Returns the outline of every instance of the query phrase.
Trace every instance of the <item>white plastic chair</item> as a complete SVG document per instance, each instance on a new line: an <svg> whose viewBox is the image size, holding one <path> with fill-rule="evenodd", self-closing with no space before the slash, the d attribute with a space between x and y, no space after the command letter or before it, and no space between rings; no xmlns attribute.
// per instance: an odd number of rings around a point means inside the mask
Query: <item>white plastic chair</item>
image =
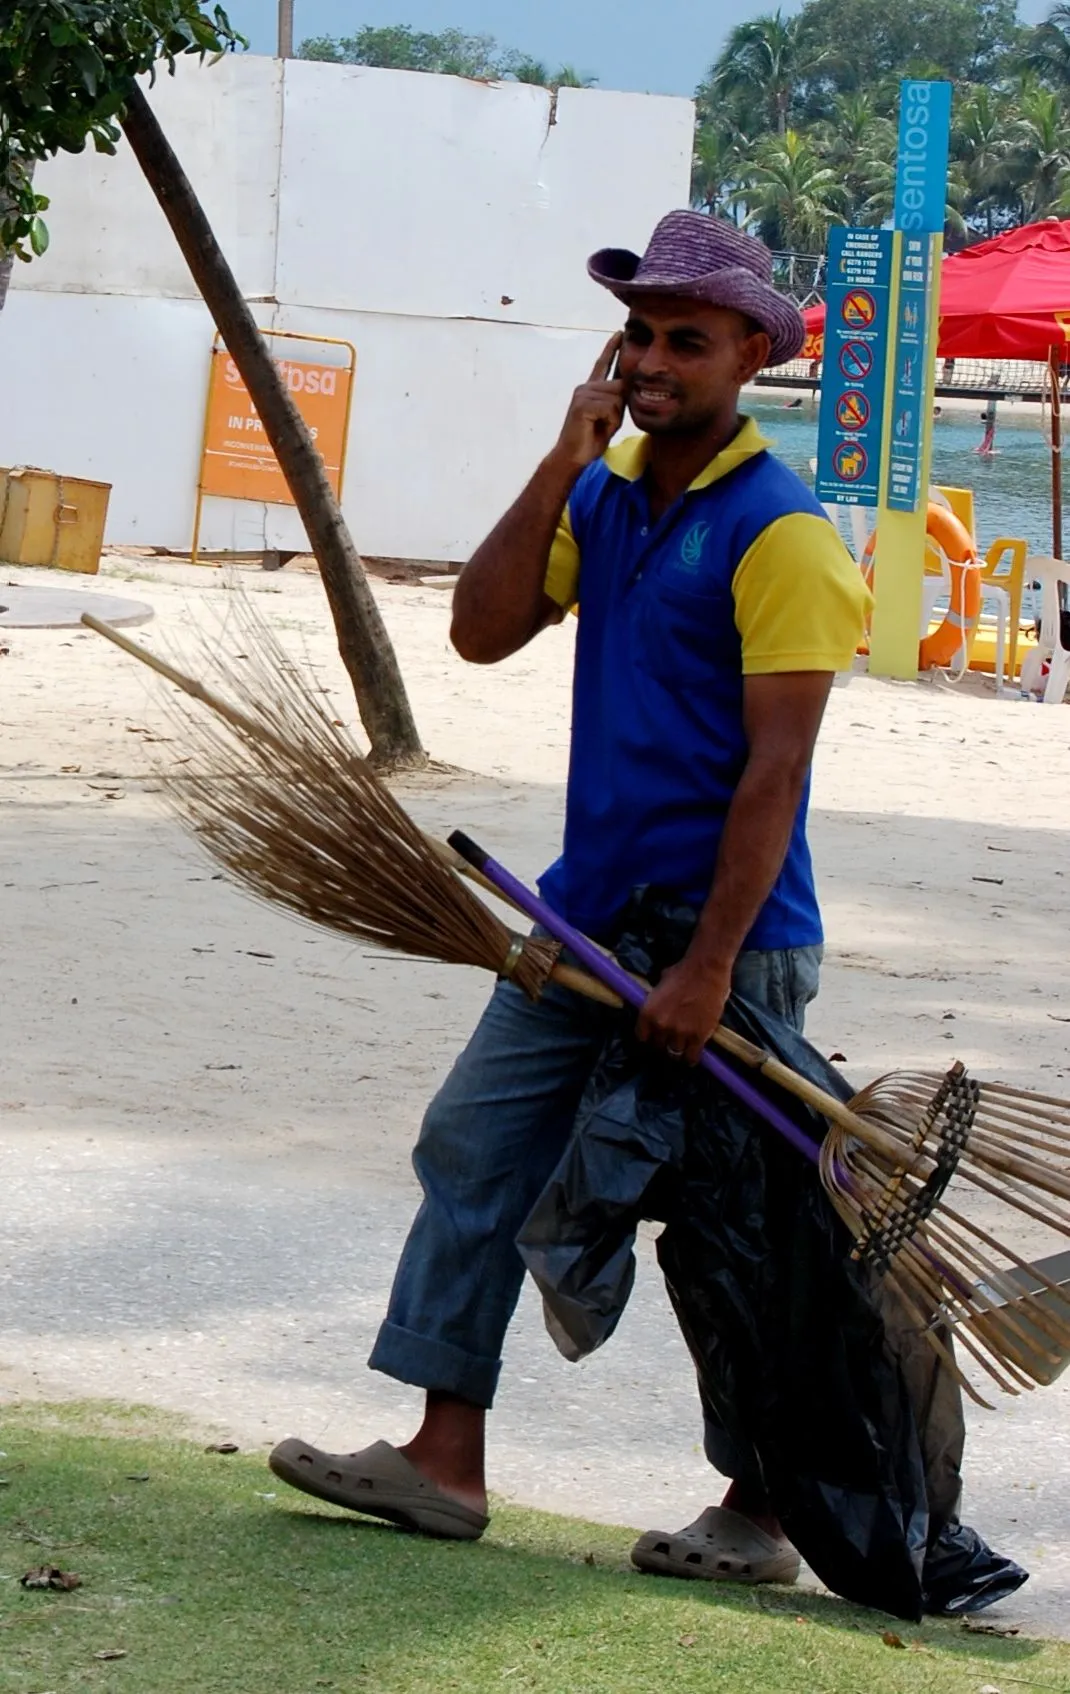
<svg viewBox="0 0 1070 1694"><path fill-rule="evenodd" d="M857 506L845 508L849 515L851 534L851 544L857 561L861 563L870 536L874 527L873 509Z"/></svg>
<svg viewBox="0 0 1070 1694"><path fill-rule="evenodd" d="M861 506L822 502L822 509L852 551L857 563L861 564L871 529L871 511ZM810 458L809 463L811 474L816 476L817 458Z"/></svg>
<svg viewBox="0 0 1070 1694"><path fill-rule="evenodd" d="M930 537L929 546L937 554L940 564L940 575L925 573L922 584L922 612L920 624L919 639L923 640L928 635L938 601L942 598L950 599L952 589L949 562L943 548Z"/></svg>
<svg viewBox="0 0 1070 1694"><path fill-rule="evenodd" d="M1070 680L1070 650L1063 645L1060 590L1062 586L1070 589L1070 563L1048 556L1030 556L1027 561L1025 575L1027 581L1039 581L1041 589L1040 637L1037 648L1030 653L1023 664L1021 680L1022 690L1038 693L1042 683L1042 667L1046 660L1049 666L1047 678L1043 683L1043 704L1062 705Z"/></svg>
<svg viewBox="0 0 1070 1694"><path fill-rule="evenodd" d="M942 547L930 536L927 544L929 549L939 557L940 574L924 574L922 590L922 610L919 639L924 640L929 633L937 602L942 598L951 598L951 580L948 559ZM949 510L953 509L950 502L937 486L929 484L928 501Z"/></svg>
<svg viewBox="0 0 1070 1694"><path fill-rule="evenodd" d="M822 503L822 508L852 552L857 563L861 564L871 530L867 508L831 503Z"/></svg>

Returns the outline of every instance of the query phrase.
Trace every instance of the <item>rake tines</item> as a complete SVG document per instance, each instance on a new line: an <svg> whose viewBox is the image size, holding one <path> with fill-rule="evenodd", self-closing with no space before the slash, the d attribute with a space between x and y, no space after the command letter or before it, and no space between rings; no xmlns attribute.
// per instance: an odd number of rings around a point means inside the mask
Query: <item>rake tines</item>
<svg viewBox="0 0 1070 1694"><path fill-rule="evenodd" d="M992 1085L976 1082L957 1064L943 1077L917 1072L879 1079L841 1108L822 1149L825 1184L858 1238L854 1256L890 1278L913 1311L909 1286L926 1297L921 1310L931 1310L930 1337L935 1342L935 1326L946 1325L1003 1390L1011 1393L1053 1380L1070 1352L1070 1300L1061 1285L947 1200L952 1180L965 1182L1059 1235L1070 1236L1070 1209L1062 1202L1070 1187L1065 1159L1060 1161L1044 1115L1055 1102L998 1087L998 1096L1013 1095L1023 1120L1032 1110L1034 1154L1043 1143L1045 1157L1024 1157L1002 1134L994 1134L985 1103Z"/></svg>

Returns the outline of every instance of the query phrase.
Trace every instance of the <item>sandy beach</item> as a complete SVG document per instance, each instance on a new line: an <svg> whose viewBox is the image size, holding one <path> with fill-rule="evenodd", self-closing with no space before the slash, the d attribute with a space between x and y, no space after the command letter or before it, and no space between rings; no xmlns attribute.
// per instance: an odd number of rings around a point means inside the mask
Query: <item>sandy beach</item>
<svg viewBox="0 0 1070 1694"><path fill-rule="evenodd" d="M2 993L0 1402L25 1393L129 1399L172 1408L254 1445L291 1433L342 1446L406 1434L417 1397L363 1370L416 1191L407 1159L424 1104L462 1045L489 985L474 973L382 957L297 924L229 887L164 812L155 773L185 756L155 681L131 661L83 630L0 630ZM1011 1083L1070 1095L1070 713L997 698L986 683L893 685L854 675L834 689L814 773L812 836L829 938L824 984L807 1033L859 1083L898 1066L945 1067L952 1057ZM491 1452L495 1488L515 1498L645 1527L683 1522L707 1501L693 1382L647 1252L634 1305L612 1346L577 1370L557 1359L528 1297L511 1340ZM557 852L567 759L572 628L568 624L493 671L464 666L448 646L449 595L435 588L376 582L428 751L455 771L401 782L399 792L421 822L441 832L462 826L530 878ZM1031 1628L1066 1629L1067 1391L1064 1385L972 1417L968 1507L982 1531L1035 1572L1014 1611ZM156 617L133 634L159 653L195 656L198 637L224 638L234 592L223 572L114 554L85 585L48 572L2 569L0 581L117 593L149 602ZM339 718L355 718L317 576L243 571L243 587L292 652L307 659Z"/></svg>

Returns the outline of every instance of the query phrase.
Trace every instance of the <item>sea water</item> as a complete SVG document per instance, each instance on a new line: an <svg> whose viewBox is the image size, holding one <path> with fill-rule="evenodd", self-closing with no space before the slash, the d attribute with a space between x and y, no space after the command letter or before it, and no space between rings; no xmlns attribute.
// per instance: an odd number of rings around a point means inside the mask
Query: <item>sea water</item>
<svg viewBox="0 0 1070 1694"><path fill-rule="evenodd" d="M983 402L978 400L976 409L947 411L934 420L932 478L935 484L973 489L979 546L982 554L997 537L1022 537L1032 552L1050 556L1052 550L1050 445L1046 430L1051 418L1045 410L1042 431L1039 405L1034 413L1003 417L997 410L995 453L989 458L976 452L984 437ZM807 394L801 408L789 408L748 394L743 407L773 442L778 454L812 486L810 464L817 451L817 408Z"/></svg>

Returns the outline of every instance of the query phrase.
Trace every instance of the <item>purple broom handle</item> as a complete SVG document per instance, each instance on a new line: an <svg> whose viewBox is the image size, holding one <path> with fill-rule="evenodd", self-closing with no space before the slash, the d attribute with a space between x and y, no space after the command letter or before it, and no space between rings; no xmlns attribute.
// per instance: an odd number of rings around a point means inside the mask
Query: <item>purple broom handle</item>
<svg viewBox="0 0 1070 1694"><path fill-rule="evenodd" d="M622 1000L638 1009L648 996L643 986L614 959L572 926L462 831L450 834L448 843L469 863L477 869L533 921L541 924L553 937L568 947L595 978L619 994ZM820 1161L820 1147L773 1102L709 1048L704 1048L699 1064L816 1166ZM963 1295L970 1289L957 1273L944 1265L924 1241L916 1243L923 1257L950 1288Z"/></svg>
<svg viewBox="0 0 1070 1694"><path fill-rule="evenodd" d="M449 835L449 844L535 922L539 923L556 939L569 948L590 973L629 1004L639 1009L647 998L647 990L612 957L607 955L460 830ZM699 1063L749 1108L761 1117L815 1165L819 1163L821 1149L782 1110L717 1054L705 1047Z"/></svg>

